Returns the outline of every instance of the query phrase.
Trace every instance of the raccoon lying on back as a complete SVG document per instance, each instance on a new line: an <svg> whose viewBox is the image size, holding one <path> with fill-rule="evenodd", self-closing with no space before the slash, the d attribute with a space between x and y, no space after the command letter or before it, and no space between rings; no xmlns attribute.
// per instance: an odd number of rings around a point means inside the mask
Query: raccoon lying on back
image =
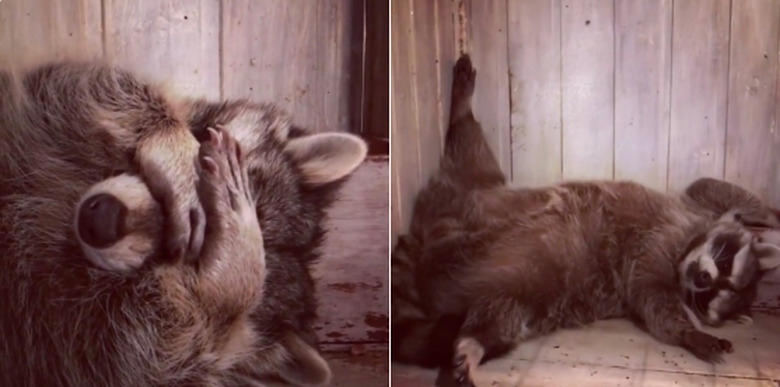
<svg viewBox="0 0 780 387"><path fill-rule="evenodd" d="M764 272L780 265L780 232L767 228L780 225L776 216L752 194L725 182L704 178L690 186L681 200L630 182L571 182L539 189L509 188L472 114L470 103L476 74L467 55L455 64L450 125L440 169L418 195L409 234L400 237L392 255L392 352L395 360L431 366L452 367L453 376L460 385L473 385L471 373L483 360L506 353L522 341L564 327L570 327L612 317L634 317L657 340L684 347L702 360L719 361L723 353L732 351L731 343L698 330L699 319L710 326L746 313L755 298L757 282Z"/></svg>
<svg viewBox="0 0 780 387"><path fill-rule="evenodd" d="M17 78L0 71L0 305L0 386L155 386L188 385L208 386L257 385L260 378L275 374L295 384L324 384L330 380L330 369L318 352L312 324L316 316L314 286L309 270L324 236L323 216L342 182L364 159L367 147L358 137L336 133L312 134L290 125L290 118L273 106L234 101L219 103L175 99L124 71L92 63L59 63L39 67Z"/></svg>

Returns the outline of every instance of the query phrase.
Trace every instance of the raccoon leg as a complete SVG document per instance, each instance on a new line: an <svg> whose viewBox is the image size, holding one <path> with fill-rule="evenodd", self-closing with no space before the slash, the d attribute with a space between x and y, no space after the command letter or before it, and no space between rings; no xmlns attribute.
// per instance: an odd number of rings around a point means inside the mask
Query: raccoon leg
<svg viewBox="0 0 780 387"><path fill-rule="evenodd" d="M200 280L196 291L207 310L211 307L223 319L228 317L229 312L235 313L235 317L247 315L260 299L265 275L265 257L262 233L256 213L246 166L240 148L232 137L221 128L209 130L211 139L201 146L199 159L202 170L202 179L198 190L205 204L207 217L206 236L202 255L198 263L198 273Z"/></svg>
<svg viewBox="0 0 780 387"><path fill-rule="evenodd" d="M499 356L509 351L525 338L530 336L527 326L520 318L524 313L524 309L516 300L504 297L498 297L489 299L485 298L480 301L476 301L468 312L454 345L454 352L452 360L452 375L459 386L474 386L472 375L481 362L489 358Z"/></svg>
<svg viewBox="0 0 780 387"><path fill-rule="evenodd" d="M712 178L700 178L687 187L684 194L706 210L713 212L717 219L725 215L734 218L729 220L737 221L748 227L767 227L780 228L780 217L754 194L743 188L725 181Z"/></svg>
<svg viewBox="0 0 780 387"><path fill-rule="evenodd" d="M658 277L674 278L674 273L658 273L657 265L662 259L647 259L649 260L635 262L629 282L627 294L628 305L645 326L648 332L658 340L668 344L681 346L702 360L713 363L722 362L722 355L733 351L732 343L727 340L718 338L696 329L686 312L679 294L678 286L672 281L660 279ZM644 269L637 265L645 265Z"/></svg>
<svg viewBox="0 0 780 387"><path fill-rule="evenodd" d="M506 184L506 179L496 159L483 136L481 126L475 119L472 111L471 102L475 86L476 72L473 67L469 55L464 55L456 62L453 72L453 83L451 100L450 123L445 142L445 149L441 164L442 173L470 189L487 188Z"/></svg>

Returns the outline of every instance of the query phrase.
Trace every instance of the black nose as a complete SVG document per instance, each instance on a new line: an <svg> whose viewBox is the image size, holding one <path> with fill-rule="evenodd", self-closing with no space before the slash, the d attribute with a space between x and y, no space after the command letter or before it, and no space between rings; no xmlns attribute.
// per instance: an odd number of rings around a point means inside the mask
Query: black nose
<svg viewBox="0 0 780 387"><path fill-rule="evenodd" d="M93 247L100 248L109 247L123 237L124 221L126 216L127 210L126 206L115 197L109 194L102 193L92 196L84 201L79 210L78 221L78 232L82 241Z"/></svg>
<svg viewBox="0 0 780 387"><path fill-rule="evenodd" d="M708 288L712 283L712 279L711 275L707 272L705 271L701 271L694 279L694 285L699 288Z"/></svg>

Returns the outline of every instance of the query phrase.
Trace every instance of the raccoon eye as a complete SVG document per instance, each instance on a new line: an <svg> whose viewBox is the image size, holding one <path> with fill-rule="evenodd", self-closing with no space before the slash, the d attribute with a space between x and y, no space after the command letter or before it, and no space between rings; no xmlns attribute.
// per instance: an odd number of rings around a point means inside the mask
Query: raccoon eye
<svg viewBox="0 0 780 387"><path fill-rule="evenodd" d="M701 271L695 279L694 282L695 285L700 288L705 288L710 286L712 282L712 278L708 271Z"/></svg>

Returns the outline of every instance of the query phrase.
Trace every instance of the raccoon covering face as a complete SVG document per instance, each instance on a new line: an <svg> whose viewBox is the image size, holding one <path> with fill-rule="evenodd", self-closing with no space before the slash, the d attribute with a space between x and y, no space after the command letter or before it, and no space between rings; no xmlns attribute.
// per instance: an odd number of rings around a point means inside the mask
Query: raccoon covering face
<svg viewBox="0 0 780 387"><path fill-rule="evenodd" d="M720 221L708 232L693 238L679 265L680 281L685 293L685 302L698 318L708 325L719 326L727 319L742 319L748 315L750 306L756 299L758 281L765 272L780 265L780 248L778 244L780 231L770 229L754 230L748 229L738 222L728 222Z"/></svg>

